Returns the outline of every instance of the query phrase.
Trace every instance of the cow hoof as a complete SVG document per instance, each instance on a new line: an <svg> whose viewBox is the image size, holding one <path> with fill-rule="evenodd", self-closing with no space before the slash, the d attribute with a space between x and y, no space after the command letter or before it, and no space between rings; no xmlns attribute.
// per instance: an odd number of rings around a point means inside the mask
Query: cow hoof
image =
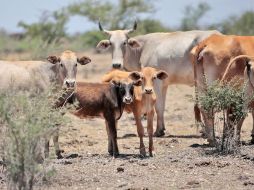
<svg viewBox="0 0 254 190"><path fill-rule="evenodd" d="M161 131L157 131L154 133L154 137L161 137L165 135L164 130L159 130Z"/></svg>
<svg viewBox="0 0 254 190"><path fill-rule="evenodd" d="M108 151L108 154L111 156L113 156L113 151Z"/></svg>
<svg viewBox="0 0 254 190"><path fill-rule="evenodd" d="M152 152L149 152L149 156L152 157L154 157L156 155L154 151L150 151Z"/></svg>
<svg viewBox="0 0 254 190"><path fill-rule="evenodd" d="M214 140L207 139L209 147L210 146L211 147L215 147L216 145L216 141Z"/></svg>
<svg viewBox="0 0 254 190"><path fill-rule="evenodd" d="M60 154L64 152L63 150L58 150L54 153L56 153L57 159L60 159L65 158Z"/></svg>
<svg viewBox="0 0 254 190"><path fill-rule="evenodd" d="M113 159L117 158L119 155L119 153L114 153L113 155Z"/></svg>
<svg viewBox="0 0 254 190"><path fill-rule="evenodd" d="M141 157L146 157L146 152L145 147L140 149L140 153Z"/></svg>
<svg viewBox="0 0 254 190"><path fill-rule="evenodd" d="M64 157L60 154L58 154L57 157L57 159L63 159Z"/></svg>

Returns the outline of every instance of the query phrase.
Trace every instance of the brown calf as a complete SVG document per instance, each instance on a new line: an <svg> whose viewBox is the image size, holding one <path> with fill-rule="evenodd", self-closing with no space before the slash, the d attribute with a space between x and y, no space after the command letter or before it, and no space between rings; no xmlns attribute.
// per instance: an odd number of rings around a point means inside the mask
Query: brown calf
<svg viewBox="0 0 254 190"><path fill-rule="evenodd" d="M67 93L66 97L68 97L68 102L72 103L74 97L78 103L78 105L72 113L78 117L82 119L88 117L102 117L105 119L108 136L108 150L109 154L115 157L119 154L117 142L117 138L116 121L121 117L125 104L131 103L133 98L133 85L140 85L140 81L127 84L123 82L117 82L113 81L110 83L89 83L79 82L73 95L70 98L70 93ZM66 98L64 98L56 103L56 107L60 107L64 105L66 101Z"/></svg>
<svg viewBox="0 0 254 190"><path fill-rule="evenodd" d="M139 72L128 72L116 70L111 71L103 77L103 82L108 82L111 80L119 80L129 78L135 81L141 80L142 84L142 87L134 87L134 98L133 103L127 106L125 110L129 111L130 109L133 113L136 122L138 135L140 139L140 154L145 157L146 153L145 146L143 141L144 133L144 129L142 125L141 118L143 114L147 114L147 128L149 139L149 156L153 156L154 147L153 146L153 126L154 108L156 100L156 94L154 91L154 85L153 83L155 79L165 80L168 76L167 73L163 71L157 71L156 69L149 67L145 67Z"/></svg>

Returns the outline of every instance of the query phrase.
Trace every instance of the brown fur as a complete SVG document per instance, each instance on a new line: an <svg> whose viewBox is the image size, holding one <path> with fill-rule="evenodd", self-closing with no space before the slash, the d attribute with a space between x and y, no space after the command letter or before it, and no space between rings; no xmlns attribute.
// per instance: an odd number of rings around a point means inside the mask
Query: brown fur
<svg viewBox="0 0 254 190"><path fill-rule="evenodd" d="M117 85L112 83L90 83L78 82L74 95L78 105L72 113L76 116L82 119L89 117L101 117L105 119L106 127L108 134L108 152L115 157L119 154L117 142L117 138L116 121L121 115L121 110L123 106L122 98ZM63 103L57 104L59 108L64 105L64 101L60 101ZM70 92L64 97L69 97L68 95L72 93ZM68 100L72 100L73 96Z"/></svg>

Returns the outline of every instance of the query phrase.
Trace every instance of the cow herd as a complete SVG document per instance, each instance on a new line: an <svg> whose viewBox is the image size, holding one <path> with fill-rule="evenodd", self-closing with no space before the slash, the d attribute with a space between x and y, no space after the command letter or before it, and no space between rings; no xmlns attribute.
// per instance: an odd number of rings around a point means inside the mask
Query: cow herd
<svg viewBox="0 0 254 190"><path fill-rule="evenodd" d="M242 36L224 35L217 31L193 31L165 33L153 33L129 38L129 34L138 28L135 21L133 28L128 30L116 30L112 31L106 30L99 24L99 29L109 37L99 42L97 48L103 50L110 50L112 57L112 70L102 76L101 83L76 82L77 64L85 65L92 60L85 56L78 58L74 52L68 50L63 52L60 56L51 56L47 57L48 62L36 61L13 62L5 61L0 61L0 90L7 89L10 85L19 90L27 90L33 86L42 91L54 83L60 88L63 86L75 90L66 96L67 100L57 103L55 107L61 107L67 102L71 103L78 102L72 113L80 118L93 117L104 117L108 138L108 153L116 158L119 153L117 142L117 122L124 112L132 112L135 120L140 141L140 154L146 157L146 149L143 141L144 135L144 128L141 121L144 114L147 120L147 130L149 141L149 156L154 156L153 136L159 137L164 135L165 128L164 115L167 89L170 84L184 84L196 87L197 94L206 90L208 85L217 80L228 81L235 77L239 78L248 83L246 93L249 97L253 96L254 82L254 37L248 36ZM196 104L194 108L197 122L203 120L204 124L203 132L210 145L215 145L215 138L211 118L203 108ZM62 158L58 142L58 132L53 137L56 154L58 158ZM49 141L45 142L45 155L48 156ZM156 112L157 125L154 133L153 121ZM244 117L238 127L239 141L241 127ZM253 124L252 137L254 143L254 126Z"/></svg>

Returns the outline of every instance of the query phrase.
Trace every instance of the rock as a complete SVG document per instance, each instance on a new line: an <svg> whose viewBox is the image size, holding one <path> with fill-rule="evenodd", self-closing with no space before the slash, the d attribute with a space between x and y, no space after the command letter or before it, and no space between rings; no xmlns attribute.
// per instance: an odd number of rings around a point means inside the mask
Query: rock
<svg viewBox="0 0 254 190"><path fill-rule="evenodd" d="M123 172L124 172L124 168L122 167L118 167L117 170L118 173Z"/></svg>
<svg viewBox="0 0 254 190"><path fill-rule="evenodd" d="M254 182L249 181L245 181L247 182L244 182L244 186L254 185Z"/></svg>
<svg viewBox="0 0 254 190"><path fill-rule="evenodd" d="M198 167L203 166L207 166L211 164L211 162L209 161L202 161L195 163L195 166L200 166Z"/></svg>
<svg viewBox="0 0 254 190"><path fill-rule="evenodd" d="M192 180L188 182L187 183L186 185L188 186L186 187L195 188L201 187L200 182L196 180Z"/></svg>
<svg viewBox="0 0 254 190"><path fill-rule="evenodd" d="M67 154L66 159L70 159L77 158L79 155L77 153L73 153L68 155Z"/></svg>

